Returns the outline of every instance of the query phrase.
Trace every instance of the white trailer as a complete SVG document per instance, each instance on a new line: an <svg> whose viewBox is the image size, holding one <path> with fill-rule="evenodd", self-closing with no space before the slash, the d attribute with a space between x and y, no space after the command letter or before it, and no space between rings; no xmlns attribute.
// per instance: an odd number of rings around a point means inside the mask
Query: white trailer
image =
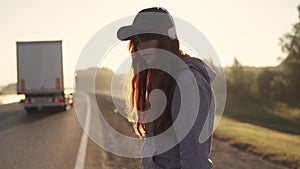
<svg viewBox="0 0 300 169"><path fill-rule="evenodd" d="M18 75L17 86L17 90L18 94L25 94L25 99L23 100L24 106L27 112L37 111L43 108L50 107L55 107L60 108L64 110L69 102L65 97L64 90L63 72L62 51L62 41L39 41L35 42L17 42L17 71Z"/></svg>

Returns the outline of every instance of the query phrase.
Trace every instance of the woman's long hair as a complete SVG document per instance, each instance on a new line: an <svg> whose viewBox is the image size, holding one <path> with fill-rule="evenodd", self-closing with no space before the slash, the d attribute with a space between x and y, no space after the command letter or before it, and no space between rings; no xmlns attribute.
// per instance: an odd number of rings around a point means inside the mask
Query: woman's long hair
<svg viewBox="0 0 300 169"><path fill-rule="evenodd" d="M132 63L131 68L134 75L131 81L130 88L130 96L129 100L133 110L129 110L128 117L134 124L134 129L136 134L142 139L146 134L153 135L157 135L161 133L167 129L172 125L171 110L172 101L173 95L176 85L175 80L167 73L163 71L156 69L146 69L139 72L141 64L136 57L135 53L137 50L136 44L131 40L129 43L129 50L132 56ZM139 114L138 111L145 111L150 108L149 95L153 89L158 89L162 90L165 94L167 98L167 104L165 109L161 116L151 122L147 123L143 123L147 115ZM153 38L158 40L159 44L158 48L172 52L176 56L181 57L189 57L181 51L179 47L179 43L178 39L171 39L167 36L155 34L152 34Z"/></svg>

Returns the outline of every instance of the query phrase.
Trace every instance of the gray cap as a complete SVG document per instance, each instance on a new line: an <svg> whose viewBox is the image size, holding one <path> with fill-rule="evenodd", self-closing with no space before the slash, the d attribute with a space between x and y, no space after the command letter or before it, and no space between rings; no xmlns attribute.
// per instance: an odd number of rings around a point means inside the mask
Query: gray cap
<svg viewBox="0 0 300 169"><path fill-rule="evenodd" d="M130 40L132 36L140 34L150 33L155 34L159 34L163 35L168 36L172 39L176 39L177 37L173 19L172 20L172 16L168 13L168 11L163 8L157 7L153 7L155 8L150 8L144 9L138 13L134 19L133 24L131 25L122 27L118 30L117 35L118 39L125 41L126 40Z"/></svg>

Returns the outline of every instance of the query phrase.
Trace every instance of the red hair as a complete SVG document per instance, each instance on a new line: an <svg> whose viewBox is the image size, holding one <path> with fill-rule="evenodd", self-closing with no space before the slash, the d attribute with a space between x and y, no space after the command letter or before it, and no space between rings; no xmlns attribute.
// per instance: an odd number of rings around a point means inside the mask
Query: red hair
<svg viewBox="0 0 300 169"><path fill-rule="evenodd" d="M133 108L129 114L129 119L133 120L134 124L134 129L137 135L141 138L148 134L156 135L164 131L169 128L172 124L171 113L170 115L173 95L176 85L175 80L168 74L163 71L156 69L147 69L140 72L136 72L139 70L140 66L133 53L137 51L136 44L130 39L129 46L129 50L132 56L132 63L131 68L133 71L134 76L131 81L130 90L130 103ZM166 94L167 98L167 104L166 108L160 117L152 122L147 123L143 122L145 119L142 114L136 113L139 111L146 111L150 107L149 102L149 94L154 88L159 88ZM166 50L173 53L179 57L189 57L181 51L179 47L179 43L178 39L171 40L168 36L152 34L153 38L159 40L159 44L158 48ZM154 83L153 78L157 78L156 79ZM161 79L157 79L158 77ZM145 126L149 125L149 127Z"/></svg>

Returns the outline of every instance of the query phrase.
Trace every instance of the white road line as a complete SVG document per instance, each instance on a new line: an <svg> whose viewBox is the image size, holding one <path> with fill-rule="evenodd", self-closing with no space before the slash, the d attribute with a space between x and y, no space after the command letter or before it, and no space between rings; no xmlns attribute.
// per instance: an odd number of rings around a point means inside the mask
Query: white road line
<svg viewBox="0 0 300 169"><path fill-rule="evenodd" d="M86 107L87 105L85 124L84 122L84 126L85 132L83 129L81 140L78 151L75 164L74 169L84 169L86 153L88 140L88 136L89 135L85 134L89 132L90 125L91 107L90 99L88 95L84 93L86 100Z"/></svg>

